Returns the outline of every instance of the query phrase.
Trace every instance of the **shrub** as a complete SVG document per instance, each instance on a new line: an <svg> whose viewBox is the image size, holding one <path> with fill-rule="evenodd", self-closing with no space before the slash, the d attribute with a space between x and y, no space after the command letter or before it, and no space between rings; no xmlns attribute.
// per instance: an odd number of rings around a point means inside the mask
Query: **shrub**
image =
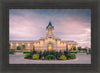
<svg viewBox="0 0 100 73"><path fill-rule="evenodd" d="M82 52L82 53L86 53L87 51L83 49Z"/></svg>
<svg viewBox="0 0 100 73"><path fill-rule="evenodd" d="M50 54L49 50L48 52L47 50L45 53L46 56Z"/></svg>
<svg viewBox="0 0 100 73"><path fill-rule="evenodd" d="M9 52L9 54L15 54L13 52Z"/></svg>
<svg viewBox="0 0 100 73"><path fill-rule="evenodd" d="M67 54L67 58L72 58L72 55L71 54Z"/></svg>
<svg viewBox="0 0 100 73"><path fill-rule="evenodd" d="M42 57L42 60L45 60L45 57Z"/></svg>
<svg viewBox="0 0 100 73"><path fill-rule="evenodd" d="M66 51L64 51L64 55L67 56L68 52Z"/></svg>
<svg viewBox="0 0 100 73"><path fill-rule="evenodd" d="M17 46L17 50L21 50L21 47L19 46Z"/></svg>
<svg viewBox="0 0 100 73"><path fill-rule="evenodd" d="M74 47L73 50L76 50L76 47Z"/></svg>
<svg viewBox="0 0 100 73"><path fill-rule="evenodd" d="M59 54L62 55L62 51L60 50Z"/></svg>
<svg viewBox="0 0 100 73"><path fill-rule="evenodd" d="M32 51L31 54L37 54L37 51Z"/></svg>
<svg viewBox="0 0 100 73"><path fill-rule="evenodd" d="M48 52L51 54L49 55L54 55L54 57L56 53L57 52L53 51Z"/></svg>
<svg viewBox="0 0 100 73"><path fill-rule="evenodd" d="M86 54L88 55L92 53L90 53L90 52Z"/></svg>
<svg viewBox="0 0 100 73"><path fill-rule="evenodd" d="M47 60L51 59L55 59L55 56L53 55L47 55L46 58Z"/></svg>
<svg viewBox="0 0 100 73"><path fill-rule="evenodd" d="M32 57L33 55L32 54L28 54L27 57Z"/></svg>
<svg viewBox="0 0 100 73"><path fill-rule="evenodd" d="M39 55L37 54L33 54L32 58L36 60L40 59L39 58Z"/></svg>
<svg viewBox="0 0 100 73"><path fill-rule="evenodd" d="M83 49L80 47L78 47L79 52Z"/></svg>
<svg viewBox="0 0 100 73"><path fill-rule="evenodd" d="M65 55L61 55L60 58L62 60L66 60L67 59Z"/></svg>
<svg viewBox="0 0 100 73"><path fill-rule="evenodd" d="M41 59L43 57L40 53L39 55L39 59Z"/></svg>
<svg viewBox="0 0 100 73"><path fill-rule="evenodd" d="M60 58L58 57L55 58L58 60L60 60Z"/></svg>
<svg viewBox="0 0 100 73"><path fill-rule="evenodd" d="M27 52L24 56L24 57L28 57L29 54Z"/></svg>
<svg viewBox="0 0 100 73"><path fill-rule="evenodd" d="M37 53L41 55L43 53L41 51Z"/></svg>
<svg viewBox="0 0 100 73"><path fill-rule="evenodd" d="M23 54L29 53L31 52L23 52Z"/></svg>
<svg viewBox="0 0 100 73"><path fill-rule="evenodd" d="M55 56L58 57L59 57L63 54L60 50L60 52L56 52Z"/></svg>
<svg viewBox="0 0 100 73"><path fill-rule="evenodd" d="M24 50L25 49L25 45L22 45L22 49Z"/></svg>
<svg viewBox="0 0 100 73"><path fill-rule="evenodd" d="M55 53L56 58L61 56L62 55L58 52Z"/></svg>
<svg viewBox="0 0 100 73"><path fill-rule="evenodd" d="M73 50L71 49L69 49L69 52Z"/></svg>
<svg viewBox="0 0 100 73"><path fill-rule="evenodd" d="M76 53L77 55L77 52L69 52L72 53Z"/></svg>
<svg viewBox="0 0 100 73"><path fill-rule="evenodd" d="M24 56L25 59L32 59L32 54L26 53Z"/></svg>
<svg viewBox="0 0 100 73"><path fill-rule="evenodd" d="M47 54L43 52L44 53L40 55L43 57L47 56L45 55Z"/></svg>
<svg viewBox="0 0 100 73"><path fill-rule="evenodd" d="M76 58L76 55L75 54L71 54L72 56L72 58Z"/></svg>

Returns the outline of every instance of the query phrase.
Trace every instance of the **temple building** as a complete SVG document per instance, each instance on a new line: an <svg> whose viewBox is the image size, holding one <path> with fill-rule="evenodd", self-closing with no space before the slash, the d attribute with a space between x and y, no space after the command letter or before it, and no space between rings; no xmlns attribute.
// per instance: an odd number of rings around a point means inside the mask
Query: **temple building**
<svg viewBox="0 0 100 73"><path fill-rule="evenodd" d="M37 41L20 41L16 40L18 41L14 40L11 40L9 41L10 45L10 49L14 49L12 50L17 51L19 50L22 51L22 46L22 45L26 45L24 47L24 51L34 51L32 50L41 51L48 51L46 50L51 51L53 50L58 51L64 51L69 50L74 48L72 47L75 47L77 51L78 45L78 43L74 41L65 41L67 40L63 41L59 38L56 38L54 35L54 27L50 21L48 25L46 28L46 37L42 38L41 38ZM21 49L17 49L18 47L18 45Z"/></svg>

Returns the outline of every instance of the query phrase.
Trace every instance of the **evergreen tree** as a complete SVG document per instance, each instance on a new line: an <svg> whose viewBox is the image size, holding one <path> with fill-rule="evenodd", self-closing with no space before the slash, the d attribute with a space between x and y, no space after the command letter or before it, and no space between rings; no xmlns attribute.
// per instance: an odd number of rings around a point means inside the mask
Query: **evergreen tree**
<svg viewBox="0 0 100 73"><path fill-rule="evenodd" d="M17 46L17 50L21 50L21 47L19 46Z"/></svg>
<svg viewBox="0 0 100 73"><path fill-rule="evenodd" d="M79 52L83 49L80 47L78 47Z"/></svg>
<svg viewBox="0 0 100 73"><path fill-rule="evenodd" d="M74 47L73 50L76 50L76 47Z"/></svg>
<svg viewBox="0 0 100 73"><path fill-rule="evenodd" d="M22 45L22 49L25 50L25 45Z"/></svg>

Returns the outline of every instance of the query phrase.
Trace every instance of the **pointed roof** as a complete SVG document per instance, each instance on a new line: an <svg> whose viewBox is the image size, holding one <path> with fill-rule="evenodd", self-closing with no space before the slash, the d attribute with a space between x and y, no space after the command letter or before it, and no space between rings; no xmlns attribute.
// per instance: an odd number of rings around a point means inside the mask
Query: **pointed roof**
<svg viewBox="0 0 100 73"><path fill-rule="evenodd" d="M49 23L47 27L46 27L47 29L50 25L53 29L55 27L53 26L52 25L51 21L49 21Z"/></svg>

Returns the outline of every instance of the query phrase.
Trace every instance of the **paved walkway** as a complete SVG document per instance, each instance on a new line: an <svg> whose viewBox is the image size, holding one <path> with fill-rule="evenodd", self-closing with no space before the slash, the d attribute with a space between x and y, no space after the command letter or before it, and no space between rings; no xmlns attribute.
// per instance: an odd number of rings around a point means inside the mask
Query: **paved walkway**
<svg viewBox="0 0 100 73"><path fill-rule="evenodd" d="M22 54L9 55L9 64L91 64L91 55L87 55L83 53L80 53L76 54L77 59L76 57L76 59L68 60L63 60L65 61L61 60L34 60L28 59L24 59L24 55Z"/></svg>

